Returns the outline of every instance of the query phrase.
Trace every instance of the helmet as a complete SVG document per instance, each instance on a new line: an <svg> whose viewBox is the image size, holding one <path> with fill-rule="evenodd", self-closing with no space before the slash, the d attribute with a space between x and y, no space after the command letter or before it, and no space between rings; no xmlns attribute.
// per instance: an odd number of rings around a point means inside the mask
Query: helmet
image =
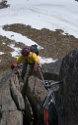
<svg viewBox="0 0 78 125"><path fill-rule="evenodd" d="M26 47L22 49L21 54L24 56L28 56L29 55L30 49L27 47Z"/></svg>

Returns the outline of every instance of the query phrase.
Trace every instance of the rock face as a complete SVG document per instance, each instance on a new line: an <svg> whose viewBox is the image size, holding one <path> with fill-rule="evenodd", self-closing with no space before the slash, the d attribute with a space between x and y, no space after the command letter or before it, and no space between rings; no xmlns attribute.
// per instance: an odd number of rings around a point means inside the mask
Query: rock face
<svg viewBox="0 0 78 125"><path fill-rule="evenodd" d="M78 0L74 0L77 1L78 3Z"/></svg>
<svg viewBox="0 0 78 125"><path fill-rule="evenodd" d="M39 76L40 78L40 74L37 71L34 77L33 75L29 77L28 84L27 88L25 90L25 94L24 96L22 92L25 85L26 83L19 82L17 75L13 74L12 74L11 70L9 73L7 70L7 73L1 77L0 75L0 125L31 125L33 121L33 124L36 125L40 125L44 124L43 118L44 120L43 113L43 106L42 104L44 100L48 93L46 89L44 87L42 79L37 78L36 75L39 75ZM52 64L45 64L44 67L46 67L44 73L42 74L48 78L46 79L55 79L55 77L56 75L58 79L59 77L59 75L58 70L56 74L56 69L54 68L53 67L57 67L56 63L55 62L55 66L53 62L53 64L52 70L51 72L50 68L52 65ZM58 68L59 70L60 65L58 63ZM47 74L46 72L47 70ZM50 77L48 76L50 75ZM49 73L50 71L50 74Z"/></svg>
<svg viewBox="0 0 78 125"><path fill-rule="evenodd" d="M1 2L0 3L0 9L6 8L11 6L10 5L9 3L8 5L6 0L5 0Z"/></svg>
<svg viewBox="0 0 78 125"><path fill-rule="evenodd" d="M12 98L9 85L9 78L8 80L6 79L0 82L0 125L23 125L23 115L22 111L18 110L16 105ZM7 73L6 76L8 79Z"/></svg>
<svg viewBox="0 0 78 125"><path fill-rule="evenodd" d="M42 125L44 124L43 119L43 114L42 103L47 95L48 93L46 89L44 88L43 81L35 76L33 76L33 75L29 77L27 87L25 90L25 95L23 95L22 91L25 86L26 83L19 83L17 76L18 75L11 74L11 72L8 74L7 72L3 79L2 79L0 75L0 125L31 125L33 121L33 125ZM59 125L78 125L78 50L73 50L67 55L63 58L62 63L61 61L57 61L56 63L49 64L45 64L44 67L44 75L45 79L54 80L63 80L63 84L62 84L58 87L60 88L59 91L55 92L55 101L58 109L59 119L61 121Z"/></svg>
<svg viewBox="0 0 78 125"><path fill-rule="evenodd" d="M40 125L44 124L43 119L43 111L42 106L43 108L42 104L44 100L48 93L46 89L44 88L42 80L39 79L35 77L31 76L29 79L29 84L28 82L29 86L29 88L30 89L26 90L30 92L27 94L28 99L29 99L33 109L34 115L34 117L35 121L34 121L36 125L42 124Z"/></svg>
<svg viewBox="0 0 78 125"><path fill-rule="evenodd" d="M59 92L59 104L62 115L64 122L65 125L78 125L78 50L74 50L72 51L67 55L64 57L61 65L60 72L60 76L63 81L64 81Z"/></svg>
<svg viewBox="0 0 78 125"><path fill-rule="evenodd" d="M52 63L46 64L43 65L44 78L47 80L56 80L54 81L61 79L59 77L59 73L62 60L57 60L57 61Z"/></svg>
<svg viewBox="0 0 78 125"><path fill-rule="evenodd" d="M1 78L0 85L0 125L22 125L26 124L27 125L31 125L32 121L34 124L34 125L38 125L38 123L42 124L41 123L43 119L42 115L44 115L41 112L41 104L45 97L46 97L47 93L47 92L44 87L43 84L42 80L39 79L33 76L30 77L28 82L28 86L26 90L26 96L25 94L23 98L22 92L22 88L23 88L25 83L19 83L17 76L18 75L13 74L12 75L10 71L9 73L5 74L5 75L2 80ZM34 118L34 120L31 119Z"/></svg>

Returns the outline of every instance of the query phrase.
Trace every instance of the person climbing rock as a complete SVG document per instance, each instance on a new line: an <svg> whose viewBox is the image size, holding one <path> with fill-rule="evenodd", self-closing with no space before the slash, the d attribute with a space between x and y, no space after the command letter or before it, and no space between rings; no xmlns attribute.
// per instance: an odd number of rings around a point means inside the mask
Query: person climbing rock
<svg viewBox="0 0 78 125"><path fill-rule="evenodd" d="M21 78L20 76L19 81L24 81L24 78L27 71L27 67L29 64L29 71L28 76L30 76L31 75L33 71L33 67L36 65L39 65L37 66L41 67L40 59L39 59L38 55L34 52L31 51L29 47L26 47L22 49L21 54L17 59L17 61L16 59L17 64L23 63L22 71Z"/></svg>

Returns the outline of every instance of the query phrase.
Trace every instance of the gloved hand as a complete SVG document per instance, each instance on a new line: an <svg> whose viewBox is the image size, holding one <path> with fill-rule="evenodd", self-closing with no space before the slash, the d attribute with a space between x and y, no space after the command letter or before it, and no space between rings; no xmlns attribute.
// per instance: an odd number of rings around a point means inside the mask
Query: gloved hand
<svg viewBox="0 0 78 125"><path fill-rule="evenodd" d="M12 62L11 64L11 68L13 71L13 69L18 67L17 63L16 62Z"/></svg>
<svg viewBox="0 0 78 125"><path fill-rule="evenodd" d="M18 74L18 64L16 62L12 62L11 65L12 72L15 74Z"/></svg>

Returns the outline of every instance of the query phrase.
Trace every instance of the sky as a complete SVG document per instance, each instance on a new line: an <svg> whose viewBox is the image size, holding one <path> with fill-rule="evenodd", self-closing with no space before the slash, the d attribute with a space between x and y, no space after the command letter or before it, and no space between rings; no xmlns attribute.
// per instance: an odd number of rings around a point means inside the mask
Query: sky
<svg viewBox="0 0 78 125"><path fill-rule="evenodd" d="M67 34L72 35L78 38L78 2L77 2L74 0L7 0L10 5L10 7L4 9L0 9L0 35L5 36L10 39L15 40L17 42L21 41L23 43L29 46L33 44L37 44L39 48L43 48L34 41L33 41L22 35L21 34L9 31L4 31L2 28L4 25L9 24L19 23L27 25L31 25L32 28L40 29L45 28L47 28L53 31L57 29L60 29L64 31L64 33L69 33ZM40 57L41 62L44 63L52 62L57 61L50 58ZM16 50L11 55L15 57L18 56L18 52L20 51L20 48L14 48ZM5 53L0 52L0 55ZM13 44L12 46L11 44L11 48L13 48Z"/></svg>

